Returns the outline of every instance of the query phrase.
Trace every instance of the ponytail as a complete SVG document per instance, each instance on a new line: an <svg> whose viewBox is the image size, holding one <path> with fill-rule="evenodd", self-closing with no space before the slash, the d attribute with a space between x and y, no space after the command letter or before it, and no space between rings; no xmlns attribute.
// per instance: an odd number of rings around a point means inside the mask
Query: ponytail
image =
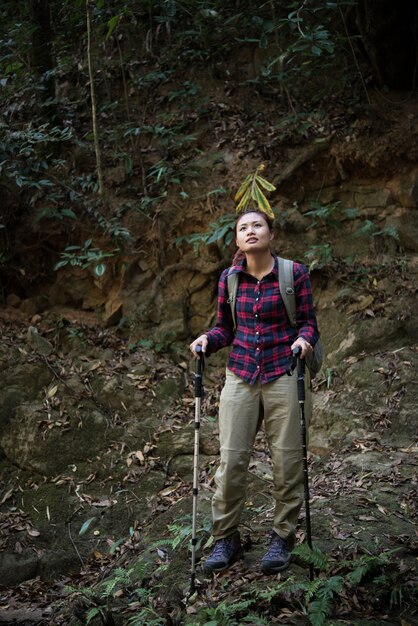
<svg viewBox="0 0 418 626"><path fill-rule="evenodd" d="M232 259L232 264L233 266L237 265L242 261L245 259L245 255L238 247Z"/></svg>

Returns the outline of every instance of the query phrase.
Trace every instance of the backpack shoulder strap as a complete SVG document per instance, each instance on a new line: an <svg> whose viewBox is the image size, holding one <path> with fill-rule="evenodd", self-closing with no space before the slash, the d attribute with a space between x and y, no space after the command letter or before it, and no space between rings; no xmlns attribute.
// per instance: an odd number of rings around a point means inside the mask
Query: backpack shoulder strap
<svg viewBox="0 0 418 626"><path fill-rule="evenodd" d="M294 287L293 264L293 260L284 259L278 256L279 282L280 291L290 324L294 327L296 326L296 307Z"/></svg>
<svg viewBox="0 0 418 626"><path fill-rule="evenodd" d="M228 303L230 304L233 322L234 333L236 331L236 297L238 288L239 276L238 272L232 273L232 266L228 272L227 278L228 298Z"/></svg>

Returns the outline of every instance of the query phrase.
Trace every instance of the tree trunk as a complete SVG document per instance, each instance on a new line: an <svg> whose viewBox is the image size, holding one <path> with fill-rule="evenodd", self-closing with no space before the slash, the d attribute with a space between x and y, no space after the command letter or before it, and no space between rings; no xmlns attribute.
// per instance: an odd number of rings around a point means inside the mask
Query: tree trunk
<svg viewBox="0 0 418 626"><path fill-rule="evenodd" d="M54 64L52 48L53 35L52 31L49 0L29 0L29 5L31 20L33 25L32 40L32 63L40 77L42 86L44 91L45 99L51 98L55 97L54 80L51 72L54 68Z"/></svg>
<svg viewBox="0 0 418 626"><path fill-rule="evenodd" d="M87 54L90 85L91 106L93 135L96 159L96 168L98 180L98 191L100 196L103 196L104 190L103 173L101 159L101 151L99 141L99 137L97 119L97 112L96 97L93 68L92 63L92 52L91 29L91 23L90 0L86 0L86 13L87 35Z"/></svg>
<svg viewBox="0 0 418 626"><path fill-rule="evenodd" d="M348 21L350 33L354 37L360 35L360 47L363 54L370 63L376 81L381 87L386 86L392 89L415 89L417 78L418 52L418 6L416 0L359 0L357 4L349 10Z"/></svg>

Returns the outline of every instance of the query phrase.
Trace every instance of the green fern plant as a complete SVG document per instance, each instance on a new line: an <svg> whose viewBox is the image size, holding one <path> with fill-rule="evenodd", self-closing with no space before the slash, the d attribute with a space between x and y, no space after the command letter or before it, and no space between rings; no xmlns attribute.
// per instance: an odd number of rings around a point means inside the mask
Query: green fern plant
<svg viewBox="0 0 418 626"><path fill-rule="evenodd" d="M281 589L294 590L298 588L305 590L305 611L309 618L312 626L324 626L332 611L335 598L347 587L351 588L360 584L370 574L378 572L392 565L391 558L399 549L382 552L376 555L362 555L354 560L342 560L336 564L333 560L322 553L320 549L315 546L311 549L306 544L302 544L293 549L293 554L299 557L308 564L311 564L322 573L319 577L309 582L294 583L288 579L289 583L285 582ZM402 589L397 576L389 576L384 573L373 578L372 582L378 586L395 588L395 578L397 583L396 588L401 590L399 594L394 596L395 600L402 596ZM331 575L337 566L339 572L346 572Z"/></svg>
<svg viewBox="0 0 418 626"><path fill-rule="evenodd" d="M385 567L391 564L391 558L395 553L399 552L399 548L395 548L395 549L377 554L378 555L362 555L354 561L342 560L341 566L352 570L345 576L351 585L359 585L367 575L381 571L382 567ZM373 578L373 581L379 583L387 582L387 576L386 580L384 575Z"/></svg>
<svg viewBox="0 0 418 626"><path fill-rule="evenodd" d="M332 262L333 258L333 249L330 243L325 243L323 244L316 244L311 246L304 255L309 264L309 271L311 271L315 268L321 269Z"/></svg>
<svg viewBox="0 0 418 626"><path fill-rule="evenodd" d="M202 626L237 626L241 623L241 619L239 619L239 614L244 612L247 613L249 608L254 602L254 598L250 598L248 599L233 603L228 603L225 601L220 602L216 607L212 607L206 608L201 619L208 619L204 623L202 620Z"/></svg>
<svg viewBox="0 0 418 626"><path fill-rule="evenodd" d="M341 576L331 576L333 577L314 580L309 585L305 597L309 616L312 626L324 626L330 613L331 615L335 597L344 589L344 578Z"/></svg>
<svg viewBox="0 0 418 626"><path fill-rule="evenodd" d="M129 586L132 582L132 574L134 571L134 567L127 570L118 567L114 571L112 577L102 582L101 597L106 598L114 595L115 590L119 587L125 587Z"/></svg>
<svg viewBox="0 0 418 626"><path fill-rule="evenodd" d="M164 619L160 617L156 611L150 607L146 607L141 610L138 614L130 617L126 623L130 626L162 626L166 623Z"/></svg>
<svg viewBox="0 0 418 626"><path fill-rule="evenodd" d="M292 554L298 557L308 564L312 564L315 569L326 572L330 566L329 559L315 544L311 549L306 543L302 543L294 548Z"/></svg>

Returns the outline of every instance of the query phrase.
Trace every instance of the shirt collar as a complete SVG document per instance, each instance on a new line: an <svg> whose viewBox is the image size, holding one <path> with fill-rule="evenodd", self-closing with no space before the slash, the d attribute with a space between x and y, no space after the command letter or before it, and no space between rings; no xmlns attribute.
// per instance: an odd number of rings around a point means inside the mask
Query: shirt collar
<svg viewBox="0 0 418 626"><path fill-rule="evenodd" d="M238 273L245 272L246 270L246 259L244 258L231 268L230 273L235 274L233 273ZM271 273L278 277L278 260L277 255L273 255L274 257L274 265L272 269Z"/></svg>

